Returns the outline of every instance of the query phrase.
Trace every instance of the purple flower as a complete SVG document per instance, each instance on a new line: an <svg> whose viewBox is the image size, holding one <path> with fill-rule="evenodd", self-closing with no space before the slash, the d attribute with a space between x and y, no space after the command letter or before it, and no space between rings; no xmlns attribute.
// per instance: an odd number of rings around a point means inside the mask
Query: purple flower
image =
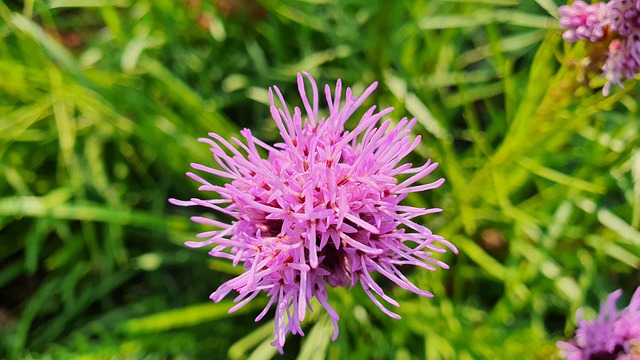
<svg viewBox="0 0 640 360"><path fill-rule="evenodd" d="M640 287L638 287L634 294L628 307L624 309L619 313L619 317L614 326L614 338L616 342L620 342L622 347L623 354L627 356L620 359L636 360L640 360Z"/></svg>
<svg viewBox="0 0 640 360"><path fill-rule="evenodd" d="M579 0L569 5L560 7L560 25L567 30L563 34L564 41L575 42L579 40L585 40L593 43L604 42L608 45L609 50L606 55L606 60L602 66L602 76L608 79L603 89L603 95L608 96L612 84L622 87L622 80L635 78L640 71L640 0L613 0L608 3L600 2L591 5Z"/></svg>
<svg viewBox="0 0 640 360"><path fill-rule="evenodd" d="M640 287L638 287L633 296L629 306L618 313L615 305L622 293L621 289L610 294L605 302L601 304L599 317L592 321L585 321L582 317L582 309L577 311L578 328L574 339L569 342L558 342L557 344L564 358L568 360L589 360L600 359L623 360L640 360Z"/></svg>
<svg viewBox="0 0 640 360"><path fill-rule="evenodd" d="M575 42L579 40L588 40L592 42L602 41L607 36L606 25L606 7L604 3L598 3L591 5L579 0L567 6L561 6L559 9L560 19L560 23L563 28L567 29L563 35L563 40L571 42Z"/></svg>
<svg viewBox="0 0 640 360"><path fill-rule="evenodd" d="M612 40L609 46L608 58L602 68L603 76L608 80L603 89L603 93L606 97L609 94L611 85L614 84L623 87L622 80L627 79L633 79L640 70L640 63L634 55L638 53L638 49L640 42L636 42L630 38L625 41L617 39Z"/></svg>
<svg viewBox="0 0 640 360"><path fill-rule="evenodd" d="M225 221L193 216L193 221L218 228L198 235L204 241L187 243L191 248L215 244L209 255L231 260L234 265L241 264L247 271L223 284L210 296L216 303L233 291L239 293L230 312L237 310L263 292L271 299L255 320L260 321L271 307L275 307L275 346L282 350L287 332L304 335L301 326L313 298L327 311L334 325L334 341L338 334L338 315L329 304L327 287L359 286L383 312L394 318L400 318L380 301L399 306L374 280L375 271L402 288L424 296L433 296L412 283L400 269L406 264L432 270L449 267L434 257L434 253L458 252L453 245L413 220L442 210L437 208L425 209L399 204L410 193L436 189L445 179L418 185L419 181L431 173L438 165L429 161L417 167L401 161L419 144L420 136L412 140L410 132L416 121L404 118L394 126L390 119L377 126L380 120L394 109L388 108L378 111L372 105L349 132L343 127L378 85L372 83L360 97L354 97L349 87L341 104L342 84L338 79L333 95L328 85L324 88L329 114L319 111L319 92L312 77L303 73L311 84L312 100L307 99L304 77L298 73L298 87L305 113L297 107L290 110L277 86L270 90L271 114L284 142L270 145L253 137L249 128L241 131L244 142L232 137L230 142L215 133L198 140L209 145L217 168L192 163L194 169L231 181L223 186L192 173L186 175L202 184L198 190L217 195L183 201L169 199L172 204L183 206L201 206L215 211L231 220ZM274 91L281 106L276 105Z"/></svg>
<svg viewBox="0 0 640 360"><path fill-rule="evenodd" d="M611 26L611 30L616 32L623 36L628 37L639 31L640 27L640 1L636 0L613 0L606 5L607 17Z"/></svg>

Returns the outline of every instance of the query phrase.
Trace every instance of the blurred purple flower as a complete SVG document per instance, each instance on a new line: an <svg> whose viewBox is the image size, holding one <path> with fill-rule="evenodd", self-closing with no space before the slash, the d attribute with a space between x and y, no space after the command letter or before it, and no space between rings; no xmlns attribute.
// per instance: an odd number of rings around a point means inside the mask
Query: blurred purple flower
<svg viewBox="0 0 640 360"><path fill-rule="evenodd" d="M630 37L637 33L640 28L640 0L611 0L606 6L607 17L611 30L616 32L625 37Z"/></svg>
<svg viewBox="0 0 640 360"><path fill-rule="evenodd" d="M291 113L278 87L270 89L271 114L284 142L271 146L253 137L249 129L241 130L244 142L234 138L229 142L215 133L198 140L209 145L218 168L192 163L193 169L231 180L222 187L193 173L186 174L201 184L199 190L218 194L215 198L194 198L189 201L170 200L174 205L206 207L232 219L228 222L193 216L193 221L219 228L198 234L204 241L187 243L190 248L216 244L209 255L232 260L234 265L241 264L247 271L223 284L210 296L213 301L219 301L232 291L239 293L230 312L237 310L263 291L271 299L255 321L262 319L271 307L275 306L275 346L282 350L287 332L304 335L301 325L313 297L326 309L334 325L334 341L338 334L338 315L328 303L327 286L339 287L360 285L373 302L385 313L394 318L400 318L381 303L381 299L394 306L399 306L373 279L372 273L377 272L400 287L420 295L431 297L431 293L418 288L399 269L406 264L430 270L449 266L433 257L434 253L458 252L453 245L413 220L424 215L440 212L438 208L425 209L399 204L410 193L435 189L443 183L444 178L420 185L415 184L431 173L438 165L429 161L418 167L401 161L419 144L420 137L411 140L410 132L416 121L404 118L394 127L389 119L376 128L378 122L394 109L388 108L376 112L376 106L370 107L351 131L345 130L344 125L377 87L377 82L368 87L360 97L354 97L349 87L341 104L342 84L338 79L333 96L328 85L324 88L329 115L325 118L319 110L319 93L313 78L303 73L311 84L312 100L307 99L304 77L298 73L298 87L306 115L296 106ZM275 105L274 92L282 106ZM399 183L395 176L407 178ZM264 159L261 152L269 153Z"/></svg>
<svg viewBox="0 0 640 360"><path fill-rule="evenodd" d="M579 40L585 40L593 43L604 42L609 46L605 61L602 67L602 74L607 80L602 92L607 97L613 84L623 87L622 80L635 78L640 71L640 0L612 0L608 3L600 2L592 4L588 4L583 1L578 0L569 5L561 6L559 10L561 26L566 29L563 35L563 39L570 42L575 42Z"/></svg>
<svg viewBox="0 0 640 360"><path fill-rule="evenodd" d="M612 84L622 87L622 80L627 79L633 79L636 74L640 72L640 63L634 55L633 51L637 52L638 44L630 38L625 41L618 39L612 40L610 44L607 59L602 68L603 76L608 80L603 89L603 95L608 96Z"/></svg>
<svg viewBox="0 0 640 360"><path fill-rule="evenodd" d="M557 343L563 357L568 360L593 360L598 359L609 360L640 360L640 286L633 295L630 305L618 313L616 303L622 294L621 290L615 291L608 296L606 301L601 304L599 317L592 321L585 321L582 316L582 308L577 313L578 328L574 339L569 342L561 342Z"/></svg>

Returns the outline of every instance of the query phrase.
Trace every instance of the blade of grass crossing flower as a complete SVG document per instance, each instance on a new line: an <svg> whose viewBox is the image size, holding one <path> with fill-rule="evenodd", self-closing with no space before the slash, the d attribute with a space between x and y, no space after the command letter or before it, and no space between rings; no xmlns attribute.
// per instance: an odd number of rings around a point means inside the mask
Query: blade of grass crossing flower
<svg viewBox="0 0 640 360"><path fill-rule="evenodd" d="M230 360L238 360L247 358L247 350L252 349L261 344L267 343L267 347L259 352L265 352L268 350L266 349L275 350L270 344L273 333L273 321L269 321L254 330L230 346L227 354ZM271 353L275 355L275 352Z"/></svg>
<svg viewBox="0 0 640 360"><path fill-rule="evenodd" d="M305 339L297 359L302 360L322 360L326 358L326 354L333 332L333 328L327 315L323 314L318 321L313 327Z"/></svg>
<svg viewBox="0 0 640 360"><path fill-rule="evenodd" d="M271 345L271 337L261 342L253 352L249 356L246 360L268 360L273 358L277 353L277 348Z"/></svg>

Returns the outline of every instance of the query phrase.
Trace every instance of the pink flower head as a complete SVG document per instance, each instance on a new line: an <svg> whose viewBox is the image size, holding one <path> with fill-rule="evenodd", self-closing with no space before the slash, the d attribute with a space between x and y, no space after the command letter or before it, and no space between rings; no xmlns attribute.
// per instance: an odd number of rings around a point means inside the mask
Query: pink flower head
<svg viewBox="0 0 640 360"><path fill-rule="evenodd" d="M582 309L577 311L578 327L575 338L569 342L558 342L557 344L564 358L568 360L587 360L600 359L623 360L640 360L640 287L637 288L628 307L618 312L615 304L622 294L621 289L610 294L605 302L601 304L599 317L592 321L585 321L582 317Z"/></svg>
<svg viewBox="0 0 640 360"><path fill-rule="evenodd" d="M215 133L198 140L209 145L217 168L192 163L195 170L230 180L223 187L193 173L186 174L201 184L200 190L217 196L182 201L170 199L171 203L182 206L201 206L226 215L230 222L194 216L193 221L218 228L198 235L204 241L187 243L191 248L215 244L209 255L232 260L234 265L241 264L247 271L223 284L210 296L213 301L219 301L232 291L238 292L232 312L241 307L264 291L271 300L255 320L260 320L271 307L275 307L275 346L282 350L287 332L304 335L301 325L314 297L327 311L334 325L334 341L338 334L338 314L329 306L327 287L359 286L383 312L394 318L400 318L380 301L399 306L374 280L373 273L377 272L398 286L423 296L433 296L412 283L401 271L402 266L411 265L430 270L449 267L433 255L448 250L458 253L453 245L413 220L442 210L419 208L399 204L410 193L436 189L445 179L420 185L416 183L434 171L438 164L429 162L417 167L401 161L419 144L420 136L412 140L410 132L416 121L404 118L394 126L391 120L379 121L393 109L376 110L376 106L371 106L349 132L343 127L378 85L373 83L357 98L348 87L342 103L342 85L339 79L333 93L327 84L324 90L329 111L327 117L319 111L319 92L312 77L303 73L311 85L311 102L307 96L304 78L298 73L298 86L305 114L298 106L290 110L277 86L270 90L270 112L284 142L271 145L254 138L249 128L241 131L244 141L232 137L230 142ZM395 176L401 176L406 179L400 182ZM274 91L280 104L276 105Z"/></svg>
<svg viewBox="0 0 640 360"><path fill-rule="evenodd" d="M571 42L575 42L579 40L587 40L593 42L597 42L602 40L607 36L606 27L606 7L604 3L587 4L583 1L578 0L569 5L559 7L560 21L560 25L567 30L563 33L563 40Z"/></svg>

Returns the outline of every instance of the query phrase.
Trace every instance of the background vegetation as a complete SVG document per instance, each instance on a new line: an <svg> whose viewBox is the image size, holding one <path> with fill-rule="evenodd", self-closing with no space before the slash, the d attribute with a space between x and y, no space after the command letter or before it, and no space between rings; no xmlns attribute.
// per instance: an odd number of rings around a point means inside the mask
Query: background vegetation
<svg viewBox="0 0 640 360"><path fill-rule="evenodd" d="M423 219L436 232L444 235L460 249L460 256L444 256L453 269L434 273L415 271L410 274L418 285L435 293L435 299L425 299L389 286L400 305L400 322L387 318L358 290L333 289L329 299L341 316L339 340L332 344L326 316L319 310L306 324L307 337L288 337L284 358L419 359L546 359L556 357L555 341L571 335L575 327L574 312L581 306L596 307L608 292L623 287L626 301L640 282L640 149L637 93L633 82L606 98L599 92L603 82L585 59L584 44L562 44L557 21L557 4L550 0L351 0L335 2L328 0L30 0L0 2L0 359L126 358L131 359L197 358L264 359L273 357L271 321L252 322L264 298L229 316L230 301L209 303L208 296L221 282L241 270L182 245L199 231L188 219L196 211L168 206L167 197L190 198L197 188L185 175L190 162L212 163L208 149L195 140L210 131L229 137L248 126L265 141L276 141L279 135L268 114L266 87L277 84L292 103L296 101L295 73L306 69L322 84L341 78L358 92L375 79L381 83L371 103L395 107L394 117L416 116L423 141L415 156L441 162L438 175L448 180L440 190L407 199L415 205L444 207L445 213Z"/></svg>

